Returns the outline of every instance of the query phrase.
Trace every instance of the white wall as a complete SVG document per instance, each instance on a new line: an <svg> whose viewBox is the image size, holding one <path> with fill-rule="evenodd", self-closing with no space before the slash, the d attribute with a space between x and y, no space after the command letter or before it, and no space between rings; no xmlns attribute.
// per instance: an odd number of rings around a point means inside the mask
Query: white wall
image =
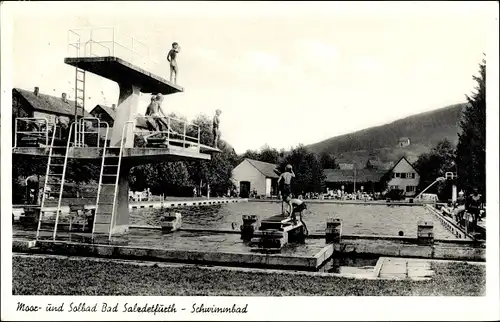
<svg viewBox="0 0 500 322"><path fill-rule="evenodd" d="M246 181L250 182L250 191L253 191L253 189L256 189L259 195L266 195L266 178L262 173L246 160L245 160L232 170L232 178L238 188L241 181Z"/></svg>
<svg viewBox="0 0 500 322"><path fill-rule="evenodd" d="M418 185L420 180L420 176L418 174L413 168L406 160L407 159L402 159L394 168L392 171L392 178L388 184L389 189L397 186L399 190L400 189L404 190L407 196L414 196L416 193L416 188ZM414 174L414 178L401 177L401 174L410 174ZM415 190L408 192L406 186L416 187L415 188L409 188ZM400 174L400 177L395 177L395 174Z"/></svg>
<svg viewBox="0 0 500 322"><path fill-rule="evenodd" d="M271 196L272 180L271 178L266 178L266 185L265 194L268 198L269 197Z"/></svg>

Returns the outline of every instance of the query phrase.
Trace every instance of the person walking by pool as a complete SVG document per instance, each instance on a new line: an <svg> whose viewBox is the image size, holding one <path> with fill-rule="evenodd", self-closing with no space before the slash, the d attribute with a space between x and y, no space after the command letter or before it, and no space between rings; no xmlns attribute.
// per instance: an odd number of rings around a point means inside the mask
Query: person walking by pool
<svg viewBox="0 0 500 322"><path fill-rule="evenodd" d="M473 188L473 192L469 197L466 203L466 210L471 216L471 231L474 232L476 231L476 227L478 218L482 207L482 195L479 193L477 188Z"/></svg>
<svg viewBox="0 0 500 322"><path fill-rule="evenodd" d="M220 117L221 113L222 113L220 109L217 109L215 113L215 115L213 119L212 129L213 135L213 146L214 148L218 148L218 142L220 138Z"/></svg>
<svg viewBox="0 0 500 322"><path fill-rule="evenodd" d="M177 84L176 81L178 73L178 67L176 59L178 54L180 50L180 48L177 42L173 42L175 43L172 43L172 47L168 53L167 58L170 64L170 81L171 83L173 79L174 84Z"/></svg>
<svg viewBox="0 0 500 322"><path fill-rule="evenodd" d="M291 194L291 182L292 178L295 178L295 175L293 171L292 167L289 163L285 168L285 172L284 172L279 176L278 181L278 185L279 187L281 181L283 182L282 185L281 193L282 197L282 214L285 215L285 213L283 210L283 202L285 202ZM291 215L291 208L289 208L289 212Z"/></svg>

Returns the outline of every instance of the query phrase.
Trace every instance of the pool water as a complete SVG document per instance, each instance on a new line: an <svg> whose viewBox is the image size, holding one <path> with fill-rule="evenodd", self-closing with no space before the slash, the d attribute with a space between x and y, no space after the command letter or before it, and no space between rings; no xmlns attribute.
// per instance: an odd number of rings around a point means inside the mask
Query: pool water
<svg viewBox="0 0 500 322"><path fill-rule="evenodd" d="M417 223L422 220L434 222L434 235L436 239L452 239L456 237L444 227L433 214L421 206L401 206L346 204L330 204L311 203L304 212L303 219L310 233L324 233L328 218L342 218L342 234L351 234L398 236L401 230L405 236L417 237ZM213 229L234 229L238 230L242 222L242 215L247 214L259 215L262 219L276 214L281 213L281 204L276 202L248 202L244 203L237 203L199 207L190 207L164 210L154 209L131 209L130 218L131 224L138 225L160 225L160 215L167 211L181 212L184 227L191 227Z"/></svg>

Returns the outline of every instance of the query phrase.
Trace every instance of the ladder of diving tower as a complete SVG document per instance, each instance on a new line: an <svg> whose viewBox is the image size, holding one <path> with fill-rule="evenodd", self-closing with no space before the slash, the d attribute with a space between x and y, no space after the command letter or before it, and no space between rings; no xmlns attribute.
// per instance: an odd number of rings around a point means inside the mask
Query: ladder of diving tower
<svg viewBox="0 0 500 322"><path fill-rule="evenodd" d="M82 117L85 117L84 113L85 109L84 110L85 104L85 85L86 71L77 67L75 69L75 110L76 118L78 118L79 111L82 111ZM83 142L83 128L85 125L82 121L79 127L78 124L75 131L75 146L80 147Z"/></svg>
<svg viewBox="0 0 500 322"><path fill-rule="evenodd" d="M113 225L117 209L117 199L119 179L125 139L125 132L129 124L135 125L135 121L127 121L123 127L118 156L114 155L108 154L108 149L115 149L118 147L109 147L107 138L108 134L108 129L106 132L106 138L103 150L101 167L96 205L95 215L92 233L92 239L96 235L108 234L108 239L111 240L113 231Z"/></svg>
<svg viewBox="0 0 500 322"><path fill-rule="evenodd" d="M66 173L69 149L73 127L76 128L76 124L72 123L70 127L68 139L66 147L54 146L57 129L57 125L53 124L54 128L50 146L46 173L43 191L36 237L37 241L41 237L48 237L46 236L41 236L41 233L49 232L54 240L56 239L57 231L57 227L61 210L61 204ZM58 205L57 207L54 221L50 220L45 220L45 205L49 189L48 187L58 186L60 190L54 190L50 189L50 193L58 193ZM66 150L64 154L58 154L55 150L62 150Z"/></svg>

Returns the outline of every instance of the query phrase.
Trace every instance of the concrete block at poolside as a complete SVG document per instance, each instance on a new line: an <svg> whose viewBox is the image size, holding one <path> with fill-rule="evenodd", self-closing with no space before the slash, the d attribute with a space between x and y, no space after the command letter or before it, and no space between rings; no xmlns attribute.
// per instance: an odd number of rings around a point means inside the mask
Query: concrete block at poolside
<svg viewBox="0 0 500 322"><path fill-rule="evenodd" d="M34 240L12 240L12 251L19 252L26 252L35 247L36 245L36 241Z"/></svg>
<svg viewBox="0 0 500 322"><path fill-rule="evenodd" d="M244 223L249 222L247 223L252 223L257 221L259 220L259 216L255 215L242 215L242 219Z"/></svg>
<svg viewBox="0 0 500 322"><path fill-rule="evenodd" d="M433 243L434 239L433 228L433 223L429 221L419 221L417 224L417 238L420 242L427 243Z"/></svg>
<svg viewBox="0 0 500 322"><path fill-rule="evenodd" d="M260 217L256 215L243 215L242 218L243 224L240 228L241 232L241 238L244 240L249 241L253 237L255 232L258 228L260 224Z"/></svg>
<svg viewBox="0 0 500 322"><path fill-rule="evenodd" d="M342 231L342 220L338 218L328 218L327 221L326 225L325 234L326 242L329 243L339 243L341 239Z"/></svg>
<svg viewBox="0 0 500 322"><path fill-rule="evenodd" d="M168 232L172 232L177 230L181 228L182 222L182 215L179 213L170 213L170 214L162 216L161 220L161 224L162 230Z"/></svg>

